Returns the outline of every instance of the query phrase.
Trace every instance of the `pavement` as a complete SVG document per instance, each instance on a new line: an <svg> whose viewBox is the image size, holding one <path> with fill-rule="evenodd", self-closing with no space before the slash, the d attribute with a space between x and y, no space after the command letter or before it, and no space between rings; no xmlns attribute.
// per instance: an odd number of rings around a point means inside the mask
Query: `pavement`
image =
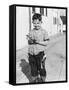
<svg viewBox="0 0 69 90"><path fill-rule="evenodd" d="M65 81L66 79L66 38L65 33L59 33L55 35L50 37L50 40L47 47L46 46L45 52L47 56L46 63L45 61L45 66L47 74L45 81L47 82L56 81ZM31 70L28 60L28 46L24 47L23 49L16 51L16 83L27 83L32 82Z"/></svg>

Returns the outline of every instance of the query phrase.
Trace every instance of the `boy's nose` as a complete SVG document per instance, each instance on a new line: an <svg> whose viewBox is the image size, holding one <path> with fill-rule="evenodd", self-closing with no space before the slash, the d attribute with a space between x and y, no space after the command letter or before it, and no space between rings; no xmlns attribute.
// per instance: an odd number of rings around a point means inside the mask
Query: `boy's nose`
<svg viewBox="0 0 69 90"><path fill-rule="evenodd" d="M37 24L34 25L37 26Z"/></svg>
<svg viewBox="0 0 69 90"><path fill-rule="evenodd" d="M36 26L38 25L36 24L35 24Z"/></svg>

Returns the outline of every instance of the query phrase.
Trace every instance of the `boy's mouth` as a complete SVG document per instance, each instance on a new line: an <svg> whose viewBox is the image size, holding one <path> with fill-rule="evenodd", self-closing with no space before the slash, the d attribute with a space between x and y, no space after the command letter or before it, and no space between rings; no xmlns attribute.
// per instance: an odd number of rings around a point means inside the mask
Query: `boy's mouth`
<svg viewBox="0 0 69 90"><path fill-rule="evenodd" d="M35 27L36 30L40 29L40 27Z"/></svg>

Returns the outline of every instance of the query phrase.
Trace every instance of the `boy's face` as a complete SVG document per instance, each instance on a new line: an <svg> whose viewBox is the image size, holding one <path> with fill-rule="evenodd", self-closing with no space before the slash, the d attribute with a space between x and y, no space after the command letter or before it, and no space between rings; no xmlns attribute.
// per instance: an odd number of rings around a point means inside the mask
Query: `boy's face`
<svg viewBox="0 0 69 90"><path fill-rule="evenodd" d="M35 19L33 22L33 25L36 30L39 30L41 28L41 24L42 22L38 20L40 19Z"/></svg>

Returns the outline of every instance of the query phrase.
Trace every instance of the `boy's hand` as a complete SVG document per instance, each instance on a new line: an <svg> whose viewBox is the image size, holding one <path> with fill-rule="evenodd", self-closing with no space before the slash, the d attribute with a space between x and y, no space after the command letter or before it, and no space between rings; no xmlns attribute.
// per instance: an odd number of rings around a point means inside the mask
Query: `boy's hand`
<svg viewBox="0 0 69 90"><path fill-rule="evenodd" d="M34 42L32 43L37 44L37 41L35 40L32 41Z"/></svg>
<svg viewBox="0 0 69 90"><path fill-rule="evenodd" d="M28 43L31 44L37 44L38 42L34 39L33 39L28 35L26 35L28 40Z"/></svg>
<svg viewBox="0 0 69 90"><path fill-rule="evenodd" d="M26 38L29 40L31 37L28 35L26 35Z"/></svg>
<svg viewBox="0 0 69 90"><path fill-rule="evenodd" d="M35 40L28 40L28 43L31 44L37 44L37 41Z"/></svg>
<svg viewBox="0 0 69 90"><path fill-rule="evenodd" d="M33 44L33 40L28 40L29 45L30 44Z"/></svg>

